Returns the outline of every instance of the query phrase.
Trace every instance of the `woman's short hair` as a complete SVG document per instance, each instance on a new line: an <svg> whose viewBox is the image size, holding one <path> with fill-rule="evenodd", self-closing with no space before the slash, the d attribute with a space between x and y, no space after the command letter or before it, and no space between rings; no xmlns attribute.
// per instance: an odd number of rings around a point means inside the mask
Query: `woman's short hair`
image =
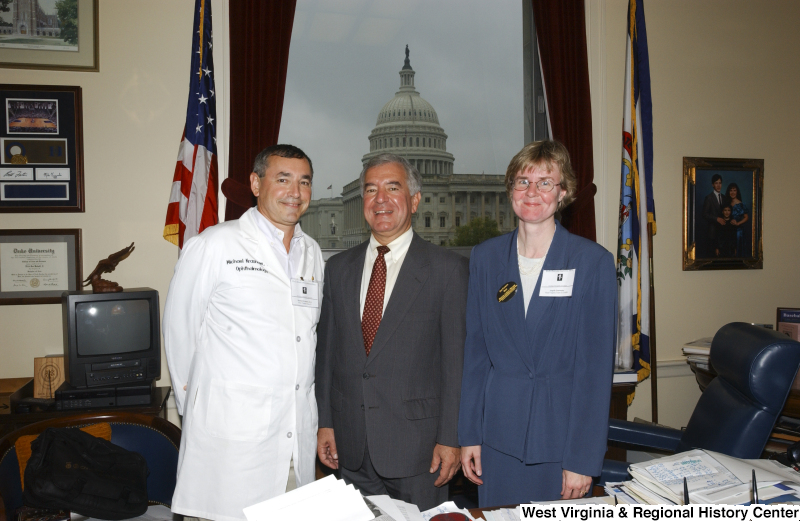
<svg viewBox="0 0 800 521"><path fill-rule="evenodd" d="M508 166L505 177L505 183L507 194L511 199L514 188L514 184L517 174L531 168L538 167L544 167L548 172L552 171L554 166L560 170L560 185L566 193L558 206L559 211L570 204L574 200L577 187L577 179L573 170L569 154L565 146L557 140L543 140L529 143L523 147L521 151L514 156Z"/></svg>
<svg viewBox="0 0 800 521"><path fill-rule="evenodd" d="M366 173L369 169L385 164L396 163L403 167L406 175L406 183L409 191L409 195L413 196L421 190L422 184L422 178L418 170L407 160L401 156L389 153L381 153L368 161L364 166L361 172L360 177L361 194L364 194L365 179Z"/></svg>
<svg viewBox="0 0 800 521"><path fill-rule="evenodd" d="M730 189L735 188L737 192L737 194L736 198L740 200L742 200L742 195L741 191L736 183L730 183L727 187L725 191L725 195L729 197L730 197Z"/></svg>
<svg viewBox="0 0 800 521"><path fill-rule="evenodd" d="M263 178L269 166L269 157L274 156L291 159L304 159L308 162L310 171L313 179L313 167L311 159L299 148L295 146L287 144L277 144L268 147L261 151L255 158L252 172L257 174L259 178Z"/></svg>

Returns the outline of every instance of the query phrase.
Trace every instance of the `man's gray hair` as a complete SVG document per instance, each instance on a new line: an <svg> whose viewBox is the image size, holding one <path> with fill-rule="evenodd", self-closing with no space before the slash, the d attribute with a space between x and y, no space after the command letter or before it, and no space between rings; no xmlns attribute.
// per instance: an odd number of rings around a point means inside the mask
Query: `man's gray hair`
<svg viewBox="0 0 800 521"><path fill-rule="evenodd" d="M422 187L422 178L416 167L403 157L395 154L387 153L382 153L370 159L364 166L361 172L360 177L361 193L364 194L366 172L370 169L385 164L395 163L402 166L406 175L406 182L409 190L409 194L412 196L419 192Z"/></svg>

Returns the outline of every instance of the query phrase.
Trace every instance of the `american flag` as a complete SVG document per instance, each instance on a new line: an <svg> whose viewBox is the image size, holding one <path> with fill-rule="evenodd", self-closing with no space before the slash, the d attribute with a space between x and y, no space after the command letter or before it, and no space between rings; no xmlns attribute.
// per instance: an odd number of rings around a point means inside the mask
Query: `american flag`
<svg viewBox="0 0 800 521"><path fill-rule="evenodd" d="M656 226L652 183L653 177L653 134L648 49L644 13L643 0L629 0L627 50L626 57L620 204L617 262L617 275L619 286L619 321L617 335L617 367L636 370L639 382L650 374L651 362L650 285L651 269L648 239L648 222L654 235Z"/></svg>
<svg viewBox="0 0 800 521"><path fill-rule="evenodd" d="M185 241L218 222L216 131L216 117L214 71L212 51L213 39L212 29L211 0L196 0L195 9L190 85L185 125L175 168L163 236L181 249Z"/></svg>

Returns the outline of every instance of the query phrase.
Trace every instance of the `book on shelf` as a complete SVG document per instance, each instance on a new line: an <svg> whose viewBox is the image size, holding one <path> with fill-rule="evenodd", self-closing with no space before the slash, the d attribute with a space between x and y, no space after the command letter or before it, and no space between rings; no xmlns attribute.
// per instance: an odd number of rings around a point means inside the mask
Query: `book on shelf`
<svg viewBox="0 0 800 521"><path fill-rule="evenodd" d="M613 376L613 383L617 384L620 383L638 383L638 373L632 370L628 371L620 370L615 370Z"/></svg>

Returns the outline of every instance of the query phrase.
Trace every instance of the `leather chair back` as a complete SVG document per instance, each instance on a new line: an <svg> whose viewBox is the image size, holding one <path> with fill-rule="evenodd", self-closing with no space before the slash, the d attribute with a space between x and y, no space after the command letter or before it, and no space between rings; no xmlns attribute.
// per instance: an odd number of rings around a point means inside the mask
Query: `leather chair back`
<svg viewBox="0 0 800 521"><path fill-rule="evenodd" d="M149 471L147 482L148 499L151 504L162 504L170 507L176 482L178 457L181 433L180 429L168 421L161 418L140 414L121 412L105 413L93 413L92 412L38 422L24 427L13 432L0 439L0 495L4 504L6 519L11 520L15 518L15 512L22 504L22 491L18 461L14 444L20 436L42 433L48 427L81 427L105 421L111 425L111 442L126 449L137 452L145 457Z"/></svg>
<svg viewBox="0 0 800 521"><path fill-rule="evenodd" d="M714 337L710 351L711 364L718 374L701 395L677 448L677 452L698 448L708 449L735 457L748 459L759 458L782 409L800 364L800 343L778 332L749 324L738 322L724 325Z"/></svg>

